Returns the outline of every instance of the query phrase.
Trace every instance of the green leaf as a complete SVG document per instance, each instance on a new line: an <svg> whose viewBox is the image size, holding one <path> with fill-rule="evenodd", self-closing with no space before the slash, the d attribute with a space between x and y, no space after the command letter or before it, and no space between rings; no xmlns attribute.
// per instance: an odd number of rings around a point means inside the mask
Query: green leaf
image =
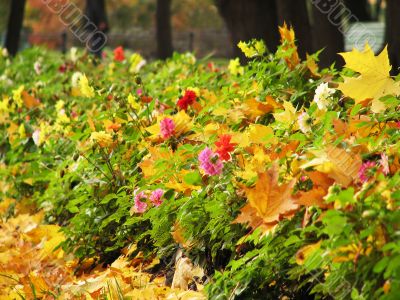
<svg viewBox="0 0 400 300"><path fill-rule="evenodd" d="M106 204L110 202L112 199L116 199L117 197L117 195L113 193L106 195L102 200L100 203L102 204Z"/></svg>
<svg viewBox="0 0 400 300"><path fill-rule="evenodd" d="M331 237L337 235L339 235L343 230L347 223L347 218L339 211L328 211L324 217L323 219L323 223L325 224L324 232L328 234Z"/></svg>
<svg viewBox="0 0 400 300"><path fill-rule="evenodd" d="M202 178L199 172L198 171L194 171L194 172L189 173L185 175L183 179L186 184L196 185L201 184Z"/></svg>
<svg viewBox="0 0 400 300"><path fill-rule="evenodd" d="M377 273L381 273L387 266L390 260L389 257L385 256L377 263L375 265L373 269L373 272Z"/></svg>

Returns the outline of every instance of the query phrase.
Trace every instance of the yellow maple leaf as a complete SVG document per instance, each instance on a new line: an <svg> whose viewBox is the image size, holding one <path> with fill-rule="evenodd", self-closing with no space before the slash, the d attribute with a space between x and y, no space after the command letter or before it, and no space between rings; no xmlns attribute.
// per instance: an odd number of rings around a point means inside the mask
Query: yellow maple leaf
<svg viewBox="0 0 400 300"><path fill-rule="evenodd" d="M268 143L275 144L278 142L276 137L274 135L273 129L269 127L264 125L258 124L251 124L248 129L248 133L249 137L251 143L264 144L264 145Z"/></svg>
<svg viewBox="0 0 400 300"><path fill-rule="evenodd" d="M88 79L86 76L87 75L82 75L79 80L79 87L80 91L83 96L88 98L92 98L95 96L95 92L93 87L90 86Z"/></svg>
<svg viewBox="0 0 400 300"><path fill-rule="evenodd" d="M312 75L316 77L320 77L321 76L318 71L318 66L314 58L311 56L307 54L306 57L306 65L308 69L311 73Z"/></svg>
<svg viewBox="0 0 400 300"><path fill-rule="evenodd" d="M275 113L273 115L276 121L283 124L284 126L288 127L292 125L297 126L297 122L296 111L292 103L285 101L283 104L284 110L283 112Z"/></svg>
<svg viewBox="0 0 400 300"><path fill-rule="evenodd" d="M384 109L384 105L379 99L386 95L400 95L400 83L393 80L390 75L391 66L389 60L387 47L377 56L375 56L373 51L367 43L363 52L356 49L350 52L340 54L346 61L345 67L361 74L357 78L348 77L344 77L344 82L339 84L338 89L342 91L344 95L354 99L358 103L362 102L367 99L372 100L372 112L382 112Z"/></svg>

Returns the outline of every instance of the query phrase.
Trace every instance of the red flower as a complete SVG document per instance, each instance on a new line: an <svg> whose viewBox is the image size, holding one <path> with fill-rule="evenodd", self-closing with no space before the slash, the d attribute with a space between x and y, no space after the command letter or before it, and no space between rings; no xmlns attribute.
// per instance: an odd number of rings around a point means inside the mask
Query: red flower
<svg viewBox="0 0 400 300"><path fill-rule="evenodd" d="M122 46L120 46L113 50L114 54L114 60L117 61L121 62L125 60L124 50Z"/></svg>
<svg viewBox="0 0 400 300"><path fill-rule="evenodd" d="M218 153L221 160L227 161L231 159L230 151L231 152L233 152L235 149L236 143L232 143L230 142L232 137L231 135L221 135L220 134L219 139L215 144L217 147L216 153Z"/></svg>
<svg viewBox="0 0 400 300"><path fill-rule="evenodd" d="M67 69L67 67L64 63L63 65L60 65L58 71L61 73L65 73Z"/></svg>
<svg viewBox="0 0 400 300"><path fill-rule="evenodd" d="M142 103L150 103L153 99L151 96L141 95L140 99Z"/></svg>
<svg viewBox="0 0 400 300"><path fill-rule="evenodd" d="M193 104L196 100L197 97L195 92L190 90L186 90L184 96L179 99L177 103L178 107L181 109L186 111L189 106Z"/></svg>

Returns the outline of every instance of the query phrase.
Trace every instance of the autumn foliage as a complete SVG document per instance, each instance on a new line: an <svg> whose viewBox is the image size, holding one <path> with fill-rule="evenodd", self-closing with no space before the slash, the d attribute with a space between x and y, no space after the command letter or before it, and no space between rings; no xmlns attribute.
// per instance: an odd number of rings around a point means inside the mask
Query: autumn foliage
<svg viewBox="0 0 400 300"><path fill-rule="evenodd" d="M209 63L208 59L197 59L191 54L177 54L165 62L148 63L139 55L120 48L108 52L100 65L82 51L74 49L65 57L40 49L28 49L13 60L3 54L0 58L0 69L3 73L0 89L0 213L2 217L0 229L0 293L29 298L64 297L154 299L302 299L309 297L342 299L394 299L399 292L398 250L400 160L400 107L398 78L393 78L386 48L376 56L369 47L341 54L346 62L344 70L318 68L318 55L309 55L305 61L299 60L294 31L285 25L280 30L282 44L276 53L269 53L262 41L240 42L239 47L250 60L245 66L235 59L226 64Z"/></svg>

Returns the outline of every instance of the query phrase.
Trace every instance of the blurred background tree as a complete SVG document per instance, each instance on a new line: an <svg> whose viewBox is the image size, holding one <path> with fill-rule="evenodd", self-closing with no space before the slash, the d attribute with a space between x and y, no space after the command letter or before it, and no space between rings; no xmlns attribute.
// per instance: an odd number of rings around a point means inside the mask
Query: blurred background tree
<svg viewBox="0 0 400 300"><path fill-rule="evenodd" d="M371 11L372 9L370 4L368 0L345 0L344 3L351 13L355 15L358 20L359 21L363 22L372 21L372 16Z"/></svg>
<svg viewBox="0 0 400 300"><path fill-rule="evenodd" d="M311 1L307 0L158 0L106 0L108 16L110 26L109 47L121 45L150 57L166 58L172 54L173 48L177 51L197 51L201 56L213 51L220 56L241 56L240 52L236 45L241 40L245 41L255 37L264 39L270 51L274 51L279 43L277 27L285 22L294 27L298 41L300 56L305 57L306 53L311 53L321 49L325 49L320 56L320 64L327 67L333 62L341 63L338 53L345 49L344 33L348 35L348 30L356 21L369 22L377 22L374 28L383 28L382 22L386 22L386 34L379 33L389 44L391 60L396 68L400 65L400 38L397 14L400 10L400 2L395 0L343 0L338 2L329 0ZM49 11L42 0L27 0L24 29L28 34L28 43L33 44L44 44L53 48L60 48L60 36L66 29L60 22L57 16ZM10 16L11 1L14 5L22 0L2 0L0 4L0 12L2 16ZM332 13L322 12L315 6L330 7L336 3L342 3L346 6L337 6ZM12 36L17 36L18 29L17 22L11 21L8 32L13 32ZM6 32L7 19L3 17L0 21L0 32ZM67 0L74 3L84 11L85 0ZM69 34L69 45L82 45Z"/></svg>
<svg viewBox="0 0 400 300"><path fill-rule="evenodd" d="M157 0L156 11L156 27L157 49L157 57L161 59L165 59L172 56L173 52L172 37L171 14L171 0Z"/></svg>
<svg viewBox="0 0 400 300"><path fill-rule="evenodd" d="M393 73L398 73L400 66L400 20L399 16L400 8L400 0L387 0L386 15L386 25L385 40L388 45L388 48L390 60L393 67Z"/></svg>
<svg viewBox="0 0 400 300"><path fill-rule="evenodd" d="M10 54L10 55L14 56L17 52L19 47L20 36L24 18L25 6L26 0L12 0L10 3L9 16L6 36L5 41L5 46Z"/></svg>

